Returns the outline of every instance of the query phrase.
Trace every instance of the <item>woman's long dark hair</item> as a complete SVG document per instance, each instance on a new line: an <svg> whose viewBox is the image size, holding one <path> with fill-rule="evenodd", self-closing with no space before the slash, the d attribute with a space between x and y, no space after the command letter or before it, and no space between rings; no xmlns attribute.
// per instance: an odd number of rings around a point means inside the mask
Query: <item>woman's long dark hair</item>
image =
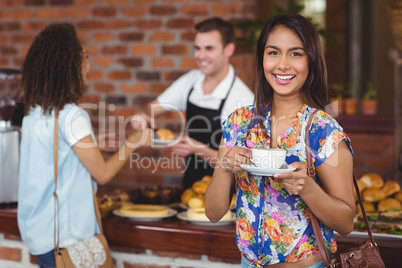
<svg viewBox="0 0 402 268"><path fill-rule="evenodd" d="M256 58L257 66L255 84L255 118L258 122L264 133L266 133L263 123L264 114L261 114L260 107L266 107L273 99L273 90L266 78L264 73L263 62L266 44L270 34L276 27L283 26L289 29L300 39L303 44L308 57L309 73L305 83L301 89L303 101L314 108L325 110L325 106L328 104L327 95L327 71L324 57L318 33L315 28L308 19L298 14L289 13L272 17L267 23L260 34L257 45L257 53Z"/></svg>
<svg viewBox="0 0 402 268"><path fill-rule="evenodd" d="M77 37L76 32L73 26L69 24L61 23L63 24L51 24L38 34L29 49L23 65L21 86L24 102L24 113L27 114L31 107L38 105L42 107L45 114L50 114L54 109L57 113L68 103L76 103L83 94L85 87L82 75L82 67L84 59L84 53L82 45Z"/></svg>

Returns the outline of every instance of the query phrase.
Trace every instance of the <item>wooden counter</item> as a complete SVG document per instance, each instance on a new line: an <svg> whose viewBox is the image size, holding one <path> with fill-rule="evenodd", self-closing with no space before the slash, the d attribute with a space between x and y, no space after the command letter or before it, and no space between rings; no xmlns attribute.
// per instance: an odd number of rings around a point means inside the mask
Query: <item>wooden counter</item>
<svg viewBox="0 0 402 268"><path fill-rule="evenodd" d="M128 253L133 249L147 249L161 251L166 251L205 255L221 258L236 259L240 259L240 254L235 243L235 231L234 224L219 226L207 226L195 225L178 219L174 217L154 222L136 222L124 218L114 217L103 220L104 231L110 245L122 249L126 249ZM375 239L380 248L380 251L387 268L400 267L402 248L402 237L394 238L378 236ZM19 236L15 209L0 209L0 233L6 233ZM340 251L359 245L368 236L364 235L353 235L344 237L337 237L338 245Z"/></svg>

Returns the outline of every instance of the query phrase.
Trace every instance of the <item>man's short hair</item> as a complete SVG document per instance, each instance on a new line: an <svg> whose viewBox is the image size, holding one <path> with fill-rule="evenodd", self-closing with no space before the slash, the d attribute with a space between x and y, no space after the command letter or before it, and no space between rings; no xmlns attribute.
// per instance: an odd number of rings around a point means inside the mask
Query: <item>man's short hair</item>
<svg viewBox="0 0 402 268"><path fill-rule="evenodd" d="M234 42L234 29L233 25L229 22L217 17L214 17L207 19L195 25L195 28L196 32L203 33L210 32L216 30L219 32L222 38L223 45L225 46L230 43Z"/></svg>

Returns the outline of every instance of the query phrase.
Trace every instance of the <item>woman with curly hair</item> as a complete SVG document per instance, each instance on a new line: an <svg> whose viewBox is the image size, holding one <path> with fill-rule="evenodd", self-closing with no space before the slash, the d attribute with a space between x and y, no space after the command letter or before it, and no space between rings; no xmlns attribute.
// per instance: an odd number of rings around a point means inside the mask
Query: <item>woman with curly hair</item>
<svg viewBox="0 0 402 268"><path fill-rule="evenodd" d="M32 254L37 256L40 267L55 267L54 245L54 201L53 192L55 188L53 148L54 132L56 125L58 136L58 168L57 193L59 201L59 247L64 248L99 233L99 227L96 220L92 188L96 183L104 184L111 180L122 167L132 152L140 146L150 146L151 129L146 129L135 132L127 137L127 141L115 154L105 161L96 142L88 113L77 105L77 101L81 98L88 82L89 63L84 50L76 34L74 27L68 24L53 24L48 26L36 36L26 56L22 71L22 89L24 98L25 114L22 125L20 170L19 181L18 224L22 239Z"/></svg>
<svg viewBox="0 0 402 268"><path fill-rule="evenodd" d="M320 268L325 266L321 260L311 222L311 212L318 218L325 241L325 246L330 253L336 253L334 230L344 236L353 230L353 218L355 214L355 203L353 191L353 161L350 140L336 120L325 111L327 100L327 76L325 62L318 34L313 25L303 16L296 14L285 14L271 18L265 26L260 35L257 46L257 55L256 96L254 105L235 110L224 124L223 137L219 151L220 164L215 169L211 183L206 193L206 213L211 221L216 222L225 214L229 207L232 188L236 190L236 241L242 257L242 268L263 267L299 267ZM260 170L255 173L255 168L247 168L251 163L251 148L278 148L286 151L286 162L290 168L287 172L272 170ZM307 159L306 128L315 171L307 167ZM312 120L311 127L307 129L310 117Z"/></svg>

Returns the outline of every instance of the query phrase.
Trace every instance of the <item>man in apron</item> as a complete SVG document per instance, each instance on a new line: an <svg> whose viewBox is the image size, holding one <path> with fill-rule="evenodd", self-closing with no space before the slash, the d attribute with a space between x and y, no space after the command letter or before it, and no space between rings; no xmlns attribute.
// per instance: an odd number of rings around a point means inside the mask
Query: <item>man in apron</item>
<svg viewBox="0 0 402 268"><path fill-rule="evenodd" d="M240 107L253 104L254 96L250 89L236 76L233 68L229 61L235 50L233 25L217 17L206 20L195 25L196 33L194 43L195 58L199 69L190 71L179 78L155 100L146 105L144 113L138 114L132 118L132 125L135 130L139 128L138 117L144 118L147 123L151 124L151 115L156 117L173 110L186 112L186 133L177 144L169 146L175 154L186 157L186 168L182 183L185 189L191 187L193 183L206 175L212 176L218 153L218 149L222 135L222 124L227 118L231 112Z"/></svg>

